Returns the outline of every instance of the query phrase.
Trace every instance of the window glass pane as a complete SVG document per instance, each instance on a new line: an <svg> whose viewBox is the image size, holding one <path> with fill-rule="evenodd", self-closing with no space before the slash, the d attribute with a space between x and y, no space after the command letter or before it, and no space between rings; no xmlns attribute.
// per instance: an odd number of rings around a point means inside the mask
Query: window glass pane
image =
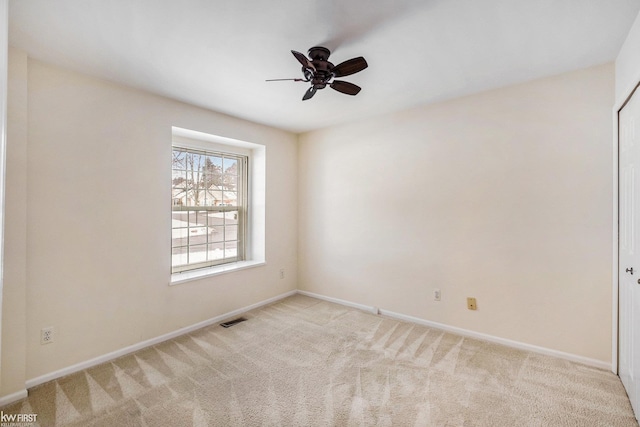
<svg viewBox="0 0 640 427"><path fill-rule="evenodd" d="M186 205L186 192L183 190L172 190L172 206L182 206Z"/></svg>
<svg viewBox="0 0 640 427"><path fill-rule="evenodd" d="M172 170L172 188L178 188L182 189L186 188L187 181L186 178L186 172L183 170L174 170L176 169Z"/></svg>
<svg viewBox="0 0 640 427"><path fill-rule="evenodd" d="M174 227L187 226L189 212L185 211L175 211L173 212L172 213L172 226Z"/></svg>
<svg viewBox="0 0 640 427"><path fill-rule="evenodd" d="M191 264L205 262L207 257L207 245L205 244L194 245L190 244L188 252L189 259L189 263Z"/></svg>
<svg viewBox="0 0 640 427"><path fill-rule="evenodd" d="M225 254L225 258L237 257L237 246L238 242L237 241L233 241L231 242L225 242L225 251L224 249Z"/></svg>
<svg viewBox="0 0 640 427"><path fill-rule="evenodd" d="M208 205L210 206L221 206L223 203L223 196L222 191L215 189L216 190L211 190L207 192L209 199L212 202Z"/></svg>
<svg viewBox="0 0 640 427"><path fill-rule="evenodd" d="M222 226L224 223L224 213L222 212L208 212L208 223L209 225L214 227L218 226Z"/></svg>
<svg viewBox="0 0 640 427"><path fill-rule="evenodd" d="M172 266L179 266L188 264L187 252L187 248L185 247L181 247L177 248L172 248Z"/></svg>
<svg viewBox="0 0 640 427"><path fill-rule="evenodd" d="M242 157L217 153L175 148L173 152L172 165L172 209L181 209L172 212L172 266L177 267L173 272L236 261L238 252L243 255L244 249L239 244L239 231L242 227L240 214L244 198L242 193L245 170ZM227 206L238 206L237 210L224 212Z"/></svg>
<svg viewBox="0 0 640 427"><path fill-rule="evenodd" d="M217 226L210 227L209 242L220 242L224 241L224 227L221 225Z"/></svg>
<svg viewBox="0 0 640 427"><path fill-rule="evenodd" d="M210 193L212 192L207 192L205 196L205 202L204 206L216 206L216 199L213 194Z"/></svg>
<svg viewBox="0 0 640 427"><path fill-rule="evenodd" d="M184 228L173 228L172 231L172 247L174 248L188 245L189 241L188 236L188 229Z"/></svg>
<svg viewBox="0 0 640 427"><path fill-rule="evenodd" d="M237 159L235 158L225 157L223 160L223 170L225 174L228 174L237 175Z"/></svg>
<svg viewBox="0 0 640 427"><path fill-rule="evenodd" d="M186 154L184 151L180 150L173 150L172 155L172 167L175 169L183 169L183 171L186 167L185 158L186 158Z"/></svg>
<svg viewBox="0 0 640 427"><path fill-rule="evenodd" d="M237 240L238 238L238 229L237 225L229 225L225 227L225 241Z"/></svg>
<svg viewBox="0 0 640 427"><path fill-rule="evenodd" d="M221 156L219 155L207 155L207 165L208 165L212 168L217 170L218 172L222 172L222 164L223 160Z"/></svg>
<svg viewBox="0 0 640 427"><path fill-rule="evenodd" d="M203 228L197 229L190 229L189 238L189 244L190 246L202 244L206 244L208 240L207 235L202 231L207 229L204 226Z"/></svg>
<svg viewBox="0 0 640 427"><path fill-rule="evenodd" d="M204 196L200 188L196 184L194 187L193 182L189 181L187 191L186 190L187 205L192 206L201 206L201 201L204 197Z"/></svg>
<svg viewBox="0 0 640 427"><path fill-rule="evenodd" d="M236 191L238 188L238 175L224 174L223 180L224 188L225 190Z"/></svg>
<svg viewBox="0 0 640 427"><path fill-rule="evenodd" d="M205 155L198 153L187 153L186 164L188 170L193 171L202 172L205 164Z"/></svg>
<svg viewBox="0 0 640 427"><path fill-rule="evenodd" d="M207 255L209 260L219 260L224 258L224 243L220 242L221 243L217 243L209 244L208 247L208 255Z"/></svg>
<svg viewBox="0 0 640 427"><path fill-rule="evenodd" d="M224 213L225 219L225 224L228 225L233 225L238 224L238 211L229 211Z"/></svg>
<svg viewBox="0 0 640 427"><path fill-rule="evenodd" d="M205 189L203 192L203 199L201 204L200 202L200 206L215 206L215 198L210 190Z"/></svg>
<svg viewBox="0 0 640 427"><path fill-rule="evenodd" d="M229 191L224 191L223 195L224 199L224 202L226 206L238 206L238 193Z"/></svg>
<svg viewBox="0 0 640 427"><path fill-rule="evenodd" d="M225 190L237 191L238 182L238 161L236 158L232 158L224 157L223 168L224 172L223 181L223 185Z"/></svg>
<svg viewBox="0 0 640 427"><path fill-rule="evenodd" d="M206 188L214 187L219 188L222 184L222 158L218 156L212 156L210 155L206 157L205 164L205 174Z"/></svg>
<svg viewBox="0 0 640 427"><path fill-rule="evenodd" d="M187 192L187 204L194 206L204 205L204 195L203 191L204 187L204 175L203 171L204 161L204 156L196 153L188 153L186 159L186 170Z"/></svg>

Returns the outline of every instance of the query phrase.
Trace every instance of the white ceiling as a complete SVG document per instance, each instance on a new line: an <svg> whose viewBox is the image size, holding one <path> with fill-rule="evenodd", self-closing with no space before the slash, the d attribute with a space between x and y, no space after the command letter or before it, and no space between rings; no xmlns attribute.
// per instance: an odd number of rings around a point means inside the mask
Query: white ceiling
<svg viewBox="0 0 640 427"><path fill-rule="evenodd" d="M639 0L213 0L9 0L9 43L28 52L32 57L221 112L295 132L302 132L360 118L440 101L498 87L599 64L614 60L640 8ZM364 56L370 65L365 71L343 78L364 88L355 98L326 88L307 101L301 99L309 83L295 82L268 82L264 79L301 77L301 67L289 50L304 52L317 44L332 50L331 61L336 64L356 56Z"/></svg>

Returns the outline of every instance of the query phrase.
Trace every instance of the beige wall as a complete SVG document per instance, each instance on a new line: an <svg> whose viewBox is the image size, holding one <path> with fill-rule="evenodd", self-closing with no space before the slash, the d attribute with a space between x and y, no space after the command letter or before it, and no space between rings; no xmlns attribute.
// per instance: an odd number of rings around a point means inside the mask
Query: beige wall
<svg viewBox="0 0 640 427"><path fill-rule="evenodd" d="M297 138L293 134L226 116L65 70L14 54L10 64L22 74L11 78L12 91L24 91L28 81L28 110L21 101L9 103L10 113L21 117L8 141L9 150L27 168L10 167L6 186L20 206L7 212L7 230L17 230L6 237L7 258L17 262L13 277L9 272L4 286L21 288L26 281L26 339L26 344L6 331L13 324L24 327L24 306L4 311L3 349L7 354L15 350L27 373L18 374L23 386L25 381L269 298L296 288L296 188ZM266 265L185 283L170 287L170 166L172 125L264 145L267 153L266 187ZM55 343L42 346L39 342L40 328L55 326ZM279 279L279 268L287 269L286 279ZM22 133L28 129L28 145Z"/></svg>
<svg viewBox="0 0 640 427"><path fill-rule="evenodd" d="M611 113L614 90L613 65L605 65L446 102L304 134L299 144L299 289L491 335L610 363L611 357L612 194ZM478 311L466 310L466 296L477 297ZM433 289L442 289L442 302L433 301Z"/></svg>
<svg viewBox="0 0 640 427"><path fill-rule="evenodd" d="M26 370L26 327L27 323L26 310L26 284L27 264L26 260L27 214L27 56L21 52L10 48L9 53L8 88L8 118L5 205L5 249L3 286L2 329L2 376L0 397L24 390Z"/></svg>

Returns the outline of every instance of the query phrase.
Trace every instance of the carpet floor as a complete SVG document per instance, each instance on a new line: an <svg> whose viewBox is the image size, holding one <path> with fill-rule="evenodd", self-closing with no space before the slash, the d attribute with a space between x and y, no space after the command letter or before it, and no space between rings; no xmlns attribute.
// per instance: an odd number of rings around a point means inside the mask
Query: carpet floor
<svg viewBox="0 0 640 427"><path fill-rule="evenodd" d="M375 315L308 297L296 295L244 314L248 320L226 329L218 325L210 326L112 361L30 389L28 398L3 408L5 414L37 414L37 426L110 427L142 426L146 427L265 426L638 426L620 379L610 372L559 359L459 336L423 326Z"/></svg>

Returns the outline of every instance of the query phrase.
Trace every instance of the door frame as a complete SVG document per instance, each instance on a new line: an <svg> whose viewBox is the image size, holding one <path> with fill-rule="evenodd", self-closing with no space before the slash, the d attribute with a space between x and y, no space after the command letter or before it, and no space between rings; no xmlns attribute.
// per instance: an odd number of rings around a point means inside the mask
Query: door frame
<svg viewBox="0 0 640 427"><path fill-rule="evenodd" d="M624 92L625 96L616 102L612 111L613 133L613 212L612 219L613 223L612 256L612 356L611 369L614 374L618 375L619 323L619 138L619 113L624 107L630 99L636 90L640 91L640 75L633 81L635 82L628 90Z"/></svg>

